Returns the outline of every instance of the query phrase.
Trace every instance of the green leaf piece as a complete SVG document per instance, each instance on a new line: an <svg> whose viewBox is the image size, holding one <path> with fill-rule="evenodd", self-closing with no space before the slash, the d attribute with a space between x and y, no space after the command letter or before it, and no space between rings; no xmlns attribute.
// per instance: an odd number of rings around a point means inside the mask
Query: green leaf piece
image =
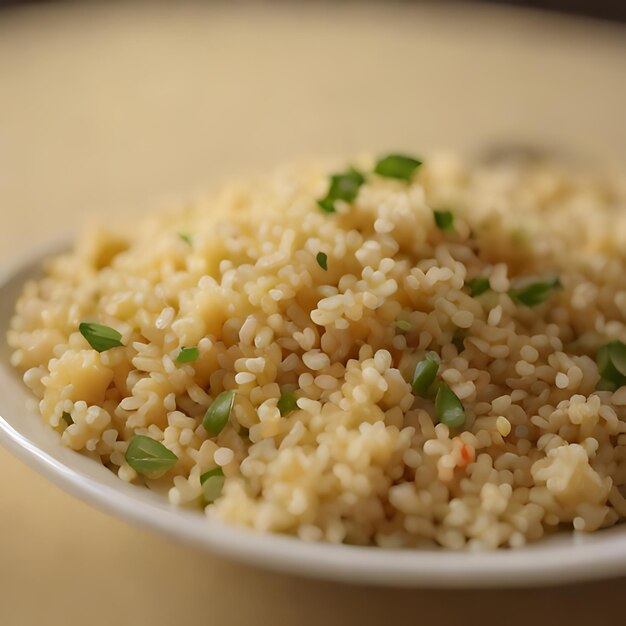
<svg viewBox="0 0 626 626"><path fill-rule="evenodd" d="M318 252L316 256L316 259L318 264L323 270L327 271L327 256L326 254L322 252Z"/></svg>
<svg viewBox="0 0 626 626"><path fill-rule="evenodd" d="M618 372L624 376L626 376L626 344L618 340L610 341L608 345L610 358L613 365Z"/></svg>
<svg viewBox="0 0 626 626"><path fill-rule="evenodd" d="M182 347L176 359L176 363L188 363L196 361L199 357L199 349L196 347Z"/></svg>
<svg viewBox="0 0 626 626"><path fill-rule="evenodd" d="M626 384L626 344L618 340L613 340L600 348L597 353L596 360L601 380L598 385L598 390L606 390L613 391Z"/></svg>
<svg viewBox="0 0 626 626"><path fill-rule="evenodd" d="M550 277L548 279L531 283L519 288L511 288L508 293L511 298L516 304L531 307L536 306L544 302L550 297L554 290L562 286L558 277Z"/></svg>
<svg viewBox="0 0 626 626"><path fill-rule="evenodd" d="M445 424L451 428L457 428L461 426L465 423L465 413L464 408L460 400L452 390L446 383L441 382L438 389L435 401L435 409L437 418L439 422Z"/></svg>
<svg viewBox="0 0 626 626"><path fill-rule="evenodd" d="M114 329L97 323L87 322L82 322L79 326L79 331L87 341L92 348L99 352L103 352L112 348L123 346L121 341L122 335Z"/></svg>
<svg viewBox="0 0 626 626"><path fill-rule="evenodd" d="M348 172L331 176L330 181L329 189L325 197L317 201L319 206L325 213L332 213L336 212L335 201L342 200L349 203L355 199L361 186L365 180L362 174L352 167Z"/></svg>
<svg viewBox="0 0 626 626"><path fill-rule="evenodd" d="M386 156L379 160L374 169L375 173L381 176L403 180L410 181L414 173L422 163L420 160L404 155L396 154L392 154Z"/></svg>
<svg viewBox="0 0 626 626"><path fill-rule="evenodd" d="M429 388L435 381L439 367L440 359L438 355L434 352L427 352L424 359L418 363L415 370L412 384L413 392L422 397L427 397L427 393Z"/></svg>
<svg viewBox="0 0 626 626"><path fill-rule="evenodd" d="M490 281L488 277L477 277L467 282L465 286L469 287L471 296L475 297L480 295L484 293L490 289Z"/></svg>
<svg viewBox="0 0 626 626"><path fill-rule="evenodd" d="M297 403L297 399L294 393L295 392L287 391L282 393L277 403L277 406L280 412L281 416L285 417L286 416L298 408Z"/></svg>
<svg viewBox="0 0 626 626"><path fill-rule="evenodd" d="M434 219L437 227L444 232L454 232L454 215L451 211L447 210L433 210Z"/></svg>
<svg viewBox="0 0 626 626"><path fill-rule="evenodd" d="M178 457L161 443L147 436L141 435L135 435L130 442L125 455L125 459L132 468L141 473L149 473L167 470L171 468L176 464Z"/></svg>
<svg viewBox="0 0 626 626"><path fill-rule="evenodd" d="M203 419L203 425L205 429L210 435L215 436L219 434L226 425L230 416L234 404L235 396L235 391L224 391L218 395L208 408Z"/></svg>
<svg viewBox="0 0 626 626"><path fill-rule="evenodd" d="M213 503L222 493L225 477L221 467L217 467L204 473L200 476L200 480L202 487L204 501L208 504Z"/></svg>

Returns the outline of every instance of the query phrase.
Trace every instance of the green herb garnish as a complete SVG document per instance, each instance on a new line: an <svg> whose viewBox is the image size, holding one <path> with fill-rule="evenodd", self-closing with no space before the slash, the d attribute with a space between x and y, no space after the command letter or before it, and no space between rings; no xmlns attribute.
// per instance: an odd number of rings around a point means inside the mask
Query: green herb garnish
<svg viewBox="0 0 626 626"><path fill-rule="evenodd" d="M507 293L515 303L531 307L537 306L547 300L554 290L562 286L558 277L553 277L546 280L535 282L519 288L511 288Z"/></svg>
<svg viewBox="0 0 626 626"><path fill-rule="evenodd" d="M170 469L177 463L178 457L161 443L147 436L139 435L135 435L129 444L125 455L125 459L132 468L141 473L148 473L166 470Z"/></svg>
<svg viewBox="0 0 626 626"><path fill-rule="evenodd" d="M471 280L465 284L469 287L471 296L475 297L482 294L490 289L490 281L488 277L478 277Z"/></svg>
<svg viewBox="0 0 626 626"><path fill-rule="evenodd" d="M347 202L351 202L356 198L359 189L365 180L362 174L355 169L351 168L348 172L331 176L329 189L324 199L318 200L318 204L323 211L327 213L332 213L336 212L335 203L338 199Z"/></svg>
<svg viewBox="0 0 626 626"><path fill-rule="evenodd" d="M597 363L598 369L601 379L598 385L598 389L613 391L626 384L626 344L618 340L614 340L599 348L597 355Z"/></svg>
<svg viewBox="0 0 626 626"><path fill-rule="evenodd" d="M411 325L408 321L404 320L396 320L396 327L401 330L406 332L410 330L411 329Z"/></svg>
<svg viewBox="0 0 626 626"><path fill-rule="evenodd" d="M187 244L191 246L192 244L192 239L190 235L185 233L179 233L179 235L180 239L187 243Z"/></svg>
<svg viewBox="0 0 626 626"><path fill-rule="evenodd" d="M283 392L280 397L277 403L277 407L279 410L282 417L286 416L293 411L297 409L297 399L294 393L289 391L290 392Z"/></svg>
<svg viewBox="0 0 626 626"><path fill-rule="evenodd" d="M123 346L121 339L122 335L114 329L97 323L83 322L79 324L79 331L94 350L102 352L115 347Z"/></svg>
<svg viewBox="0 0 626 626"><path fill-rule="evenodd" d="M417 364L413 378L412 387L415 394L423 397L427 397L427 393L429 388L435 381L439 367L440 359L436 352L427 352L424 359Z"/></svg>
<svg viewBox="0 0 626 626"><path fill-rule="evenodd" d="M203 425L205 429L209 434L214 436L219 434L223 429L227 423L235 400L235 391L224 391L218 395L208 408L203 419Z"/></svg>
<svg viewBox="0 0 626 626"><path fill-rule="evenodd" d="M194 361L199 358L199 349L196 347L182 347L176 359L176 363L189 363Z"/></svg>
<svg viewBox="0 0 626 626"><path fill-rule="evenodd" d="M437 418L439 422L445 424L451 428L456 428L462 426L465 422L465 414L463 406L460 400L446 383L441 382L438 389L435 401L435 409Z"/></svg>
<svg viewBox="0 0 626 626"><path fill-rule="evenodd" d="M318 252L316 256L316 259L318 264L322 269L326 271L327 269L327 256L326 254L322 252Z"/></svg>
<svg viewBox="0 0 626 626"><path fill-rule="evenodd" d="M385 157L378 161L374 169L375 173L381 176L410 181L415 171L422 163L422 162L414 158L403 155L393 154Z"/></svg>
<svg viewBox="0 0 626 626"><path fill-rule="evenodd" d="M63 412L61 418L62 416L63 422L64 420L68 427L73 424L74 424L74 422L69 412Z"/></svg>
<svg viewBox="0 0 626 626"><path fill-rule="evenodd" d="M437 226L441 231L448 232L452 232L454 229L454 215L451 211L447 210L433 210L434 219Z"/></svg>
<svg viewBox="0 0 626 626"><path fill-rule="evenodd" d="M221 494L225 480L224 474L221 467L217 467L202 474L200 477L204 499L207 504L213 503Z"/></svg>

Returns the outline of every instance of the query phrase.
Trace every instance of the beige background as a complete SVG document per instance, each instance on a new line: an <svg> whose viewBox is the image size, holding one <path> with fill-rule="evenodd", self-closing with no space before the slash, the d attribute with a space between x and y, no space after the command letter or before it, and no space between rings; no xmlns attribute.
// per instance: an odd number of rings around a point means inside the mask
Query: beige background
<svg viewBox="0 0 626 626"><path fill-rule="evenodd" d="M582 158L615 163L626 162L626 32L618 27L491 9L369 5L353 2L340 5L219 5L206 3L59 5L0 11L0 267L3 271L42 244L74 231L90 219L114 219L161 205L232 174L266 168L279 161L314 153L347 153L363 149L406 149L423 154L437 146L472 151L494 142L513 141L548 146ZM520 591L402 591L361 588L297 579L252 569L183 548L92 509L65 494L0 450L0 622L1 626L111 624L270 624L425 623L450 624L595 623L614 612L613 623L623 623L625 580L564 588Z"/></svg>

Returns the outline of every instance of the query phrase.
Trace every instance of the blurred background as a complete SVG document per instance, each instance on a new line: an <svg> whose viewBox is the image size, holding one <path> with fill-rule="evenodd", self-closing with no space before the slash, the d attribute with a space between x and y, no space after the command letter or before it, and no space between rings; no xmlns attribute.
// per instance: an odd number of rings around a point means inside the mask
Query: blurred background
<svg viewBox="0 0 626 626"><path fill-rule="evenodd" d="M530 7L566 13L577 14L612 20L618 20L622 21L626 20L626 5L620 0L601 0L597 1L589 0L491 0L491 2L496 3ZM56 0L0 0L0 6L11 6L30 3L35 4L48 2L53 2ZM410 2L416 0L404 0ZM470 2L474 0L465 0Z"/></svg>
<svg viewBox="0 0 626 626"><path fill-rule="evenodd" d="M617 169L626 164L626 4L622 1L380 2L10 2L0 0L0 270L3 274L43 246L77 232L87 221L119 220L176 202L225 178L271 168L275 163L314 154L347 154L362 150L407 150L421 155L435 149L457 150L472 155L494 146L526 144ZM314 625L400 623L487 624L580 624L603 617L622 624L625 580L544 589L463 591L369 589L300 579L253 569L174 544L143 529L132 527L68 496L0 449L0 626L32 626L205 624Z"/></svg>

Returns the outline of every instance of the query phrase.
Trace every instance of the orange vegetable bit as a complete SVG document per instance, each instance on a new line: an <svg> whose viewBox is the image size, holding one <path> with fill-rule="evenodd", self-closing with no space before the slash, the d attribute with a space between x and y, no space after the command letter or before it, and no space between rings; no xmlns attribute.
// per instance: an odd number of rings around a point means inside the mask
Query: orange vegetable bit
<svg viewBox="0 0 626 626"><path fill-rule="evenodd" d="M465 467L471 463L475 460L475 449L471 444L461 443L459 451L460 455L460 459L456 466Z"/></svg>

